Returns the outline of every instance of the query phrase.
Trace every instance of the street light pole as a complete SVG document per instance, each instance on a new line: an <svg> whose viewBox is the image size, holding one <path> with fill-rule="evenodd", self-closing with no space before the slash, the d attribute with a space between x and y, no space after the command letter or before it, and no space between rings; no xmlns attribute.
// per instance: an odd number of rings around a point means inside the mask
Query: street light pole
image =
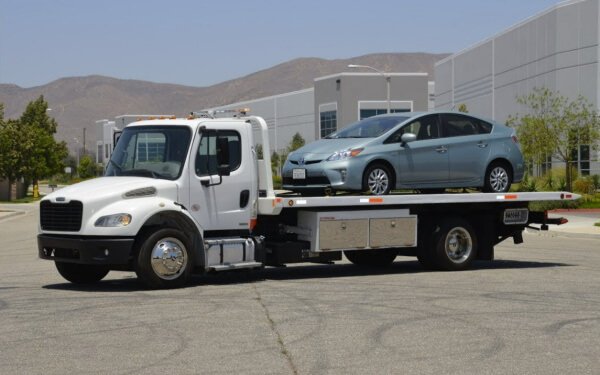
<svg viewBox="0 0 600 375"><path fill-rule="evenodd" d="M387 113L390 114L391 112L390 88L391 80L391 76L388 74L373 67L366 65L350 64L346 67L351 68L364 68L372 70L378 73L384 77L386 81L387 97Z"/></svg>

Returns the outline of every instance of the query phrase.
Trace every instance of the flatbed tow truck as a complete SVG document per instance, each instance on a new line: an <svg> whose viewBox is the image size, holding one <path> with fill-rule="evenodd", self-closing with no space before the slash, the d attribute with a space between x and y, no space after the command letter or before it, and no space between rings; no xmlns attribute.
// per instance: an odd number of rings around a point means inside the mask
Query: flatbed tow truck
<svg viewBox="0 0 600 375"><path fill-rule="evenodd" d="M531 201L575 200L580 196L567 192L511 193L472 193L315 196L306 197L276 192L273 188L267 125L264 119L241 112L224 118L212 113L195 113L187 118L150 119L129 124L123 131L107 167L105 176L68 186L41 199L38 244L39 258L55 261L58 272L72 283L92 283L100 281L111 270L135 271L139 279L149 288L169 288L183 286L191 274L260 268L302 262L331 263L342 259L342 253L352 263L362 266L383 266L391 264L398 255L416 256L424 268L435 270L464 270L476 259L493 260L495 245L511 237L516 244L523 242L522 230L538 224L538 229L547 230L549 224L562 224L566 219L549 219L545 212L530 212L528 206ZM257 159L256 143L262 143L264 159Z"/></svg>

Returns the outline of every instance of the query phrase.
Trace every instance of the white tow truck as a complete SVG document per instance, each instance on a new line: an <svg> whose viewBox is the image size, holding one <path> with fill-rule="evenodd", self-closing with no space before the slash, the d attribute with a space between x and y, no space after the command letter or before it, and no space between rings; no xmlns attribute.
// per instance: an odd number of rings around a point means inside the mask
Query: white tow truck
<svg viewBox="0 0 600 375"><path fill-rule="evenodd" d="M41 199L38 244L39 257L54 261L60 275L74 283L91 283L100 281L111 270L135 271L139 279L150 288L169 288L183 285L191 274L246 269L255 269L301 262L330 263L341 259L343 253L354 265L383 266L391 264L398 255L416 256L425 269L460 270L468 268L474 259L493 260L495 245L509 237L521 244L523 228L540 223L539 229L547 229L549 224L561 224L565 219L550 219L542 212L530 212L527 204L532 201L565 200L579 199L578 195L566 192L522 193L472 193L315 196L307 197L275 192L273 188L267 125L264 119L242 113L224 119L209 113L200 113L185 119L160 119L135 122L125 127L107 167L105 176L68 186ZM264 159L258 160L255 146L262 143Z"/></svg>

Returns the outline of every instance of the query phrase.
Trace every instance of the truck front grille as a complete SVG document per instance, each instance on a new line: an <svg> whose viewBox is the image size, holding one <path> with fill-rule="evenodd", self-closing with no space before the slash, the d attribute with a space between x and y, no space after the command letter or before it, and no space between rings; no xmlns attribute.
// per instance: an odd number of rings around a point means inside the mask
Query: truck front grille
<svg viewBox="0 0 600 375"><path fill-rule="evenodd" d="M40 221L42 230L57 231L79 231L81 227L81 223L83 208L81 201L72 201L68 203L53 203L49 201L42 201L40 204Z"/></svg>

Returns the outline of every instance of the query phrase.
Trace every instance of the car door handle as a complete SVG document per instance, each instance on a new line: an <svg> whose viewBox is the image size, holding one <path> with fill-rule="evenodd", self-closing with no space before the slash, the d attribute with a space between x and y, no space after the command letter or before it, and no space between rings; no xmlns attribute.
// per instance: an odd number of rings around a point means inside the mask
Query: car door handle
<svg viewBox="0 0 600 375"><path fill-rule="evenodd" d="M477 144L479 148L486 148L488 145L488 143L480 142Z"/></svg>
<svg viewBox="0 0 600 375"><path fill-rule="evenodd" d="M448 149L447 148L446 146L441 146L437 148L436 147L436 152L441 153L446 153Z"/></svg>

